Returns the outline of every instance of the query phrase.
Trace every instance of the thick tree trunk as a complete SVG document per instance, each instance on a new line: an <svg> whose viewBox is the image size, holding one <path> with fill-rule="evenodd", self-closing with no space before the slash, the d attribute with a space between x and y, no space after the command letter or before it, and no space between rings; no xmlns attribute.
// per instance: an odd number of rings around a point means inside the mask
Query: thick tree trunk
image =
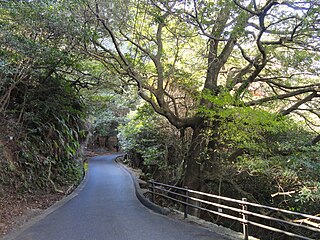
<svg viewBox="0 0 320 240"><path fill-rule="evenodd" d="M190 189L199 191L201 189L202 177L201 167L204 162L205 151L207 147L208 143L207 138L205 135L205 129L202 124L193 128L193 133L191 142L189 150L185 161L186 161L184 176L184 185ZM189 208L189 214L196 216L200 216L200 210L195 208ZM199 202L191 201L189 199L189 203L198 206L200 206ZM200 198L202 197L196 194L191 194L192 197Z"/></svg>
<svg viewBox="0 0 320 240"><path fill-rule="evenodd" d="M193 134L192 138L186 159L186 163L184 177L184 185L191 189L196 190L200 190L201 182L201 165L203 161L203 153L205 149L207 143L203 132L203 127L199 126L198 126L193 129Z"/></svg>

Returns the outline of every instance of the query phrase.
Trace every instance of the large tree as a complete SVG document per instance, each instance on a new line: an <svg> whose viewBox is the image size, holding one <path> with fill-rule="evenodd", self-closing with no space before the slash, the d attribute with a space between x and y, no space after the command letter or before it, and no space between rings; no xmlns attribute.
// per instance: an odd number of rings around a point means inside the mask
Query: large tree
<svg viewBox="0 0 320 240"><path fill-rule="evenodd" d="M191 188L200 189L201 167L204 160L204 153L209 147L212 153L211 158L215 158L215 135L218 131L220 119L219 113L220 109L257 108L266 108L281 115L295 114L303 118L310 124L319 119L319 96L320 84L318 79L319 71L319 48L320 6L317 0L305 1L260 1L256 0L200 1L193 0L178 1L136 0L115 1L111 3L97 0L85 2L81 9L82 13L81 19L86 32L85 36L87 40L81 48L104 65L113 79L120 79L122 88L129 85L136 86L138 94L153 107L156 112L166 117L172 124L182 131L191 127L193 134L186 160L184 183ZM207 109L211 111L210 117L202 113ZM206 138L208 130L213 133L211 138ZM312 143L316 143L320 138L315 138Z"/></svg>

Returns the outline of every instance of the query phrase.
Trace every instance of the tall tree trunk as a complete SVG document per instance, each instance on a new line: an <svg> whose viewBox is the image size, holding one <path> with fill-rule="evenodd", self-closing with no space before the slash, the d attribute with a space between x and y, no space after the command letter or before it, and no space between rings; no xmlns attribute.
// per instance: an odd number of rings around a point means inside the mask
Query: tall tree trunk
<svg viewBox="0 0 320 240"><path fill-rule="evenodd" d="M186 159L186 163L184 175L184 185L190 189L199 191L200 189L201 191L202 175L201 166L204 162L205 158L205 154L208 143L207 138L205 134L205 128L203 124L199 124L193 128L193 133L192 138ZM200 217L200 210L196 208L189 208L189 214ZM201 206L199 202L189 200L189 203L197 206ZM193 197L197 198L201 198L201 196L197 194L192 194Z"/></svg>
<svg viewBox="0 0 320 240"><path fill-rule="evenodd" d="M191 189L196 190L200 190L201 184L201 165L203 162L203 157L207 143L204 133L204 129L205 128L200 125L193 128L193 133L192 138L186 159L186 163L184 177L184 185Z"/></svg>

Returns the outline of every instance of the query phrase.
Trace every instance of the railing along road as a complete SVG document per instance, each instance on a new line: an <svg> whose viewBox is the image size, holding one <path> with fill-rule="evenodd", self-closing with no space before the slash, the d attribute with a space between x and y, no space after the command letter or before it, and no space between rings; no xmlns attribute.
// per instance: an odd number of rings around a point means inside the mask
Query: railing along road
<svg viewBox="0 0 320 240"><path fill-rule="evenodd" d="M194 208L226 218L240 222L243 226L243 239L247 240L249 235L248 230L250 225L287 235L295 238L311 240L314 239L320 239L320 217L314 216L306 214L287 210L248 202L246 198L239 200L202 192L193 190L186 188L182 188L153 181L148 181L152 201L155 202L157 195L173 201L182 205L184 209L184 217L187 218L189 210L189 208ZM284 226L304 229L304 231L308 231L312 237L303 236L301 233L296 233L285 230ZM269 216L265 213L267 211L274 212L288 216L290 216L292 220L286 219L286 220L275 217ZM249 211L248 208L254 208L256 211ZM268 225L264 222L274 223Z"/></svg>

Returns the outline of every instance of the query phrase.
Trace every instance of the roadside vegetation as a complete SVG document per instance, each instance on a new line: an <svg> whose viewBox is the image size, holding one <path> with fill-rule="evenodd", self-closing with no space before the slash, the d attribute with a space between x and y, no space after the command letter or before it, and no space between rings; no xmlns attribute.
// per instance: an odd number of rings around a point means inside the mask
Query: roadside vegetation
<svg viewBox="0 0 320 240"><path fill-rule="evenodd" d="M0 189L15 189L22 192L44 191L51 192L65 192L81 180L83 171L81 145L121 148L127 155L132 165L143 170L143 179L154 179L176 185L236 198L246 198L250 201L313 214L320 214L320 133L319 34L320 6L317 1L200 1L96 0L34 1L1 1L0 22Z"/></svg>
<svg viewBox="0 0 320 240"><path fill-rule="evenodd" d="M27 4L22 2L1 2L1 29L0 74L1 78L0 87L0 100L1 138L0 151L1 155L0 168L1 189L5 186L10 186L20 191L32 191L40 189L51 190L62 192L62 187L70 187L82 178L81 162L77 160L82 127L84 118L83 109L79 96L73 83L74 78L65 73L76 67L76 63L80 57L73 53L71 48L67 47L63 32L56 29L60 22L54 22L55 26L44 21L40 23L41 19L54 16L54 12L44 6ZM53 21L60 21L56 17Z"/></svg>

